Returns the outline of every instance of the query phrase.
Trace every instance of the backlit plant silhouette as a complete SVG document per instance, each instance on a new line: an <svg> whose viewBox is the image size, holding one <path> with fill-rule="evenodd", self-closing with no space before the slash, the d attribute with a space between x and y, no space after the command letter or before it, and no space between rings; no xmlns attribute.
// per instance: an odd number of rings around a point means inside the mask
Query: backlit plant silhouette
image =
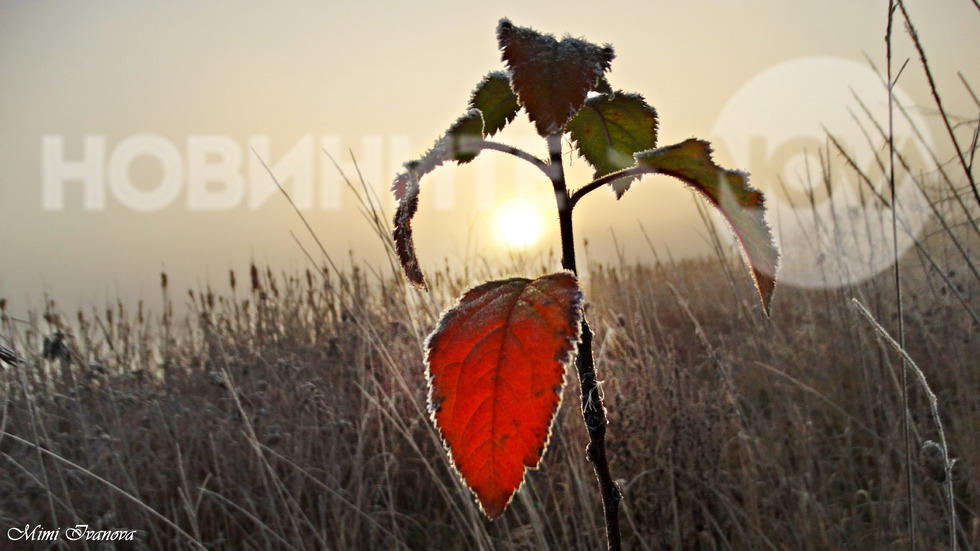
<svg viewBox="0 0 980 551"><path fill-rule="evenodd" d="M609 549L619 549L618 505L622 497L609 471L605 447L606 418L594 368L591 331L583 312L583 295L577 281L571 211L586 194L608 184L620 199L643 174L664 174L680 179L715 206L725 217L736 236L768 316L773 292L778 254L764 216L763 195L749 186L746 173L721 169L711 160L709 143L695 139L657 148L657 113L640 95L612 89L605 76L614 57L613 49L566 36L560 40L502 19L497 28L498 43L508 70L488 73L471 95L469 109L423 157L405 164L406 170L395 178L392 189L399 202L394 219L394 237L401 264L410 282L423 287L426 283L414 251L411 223L419 204L420 178L446 162L468 163L486 149L512 154L539 168L549 178L555 193L564 270L533 279L517 278L486 282L465 292L454 307L446 311L425 344L430 411L456 469L490 520L500 516L523 481L526 469L537 467L545 451L564 387L564 366L574 357L581 388L582 410L590 441L586 453L595 470L602 497ZM522 108L548 146L549 159L540 159L524 151L489 139L514 119ZM572 191L566 185L562 162L562 142L566 134L577 151L595 170L594 181Z"/></svg>

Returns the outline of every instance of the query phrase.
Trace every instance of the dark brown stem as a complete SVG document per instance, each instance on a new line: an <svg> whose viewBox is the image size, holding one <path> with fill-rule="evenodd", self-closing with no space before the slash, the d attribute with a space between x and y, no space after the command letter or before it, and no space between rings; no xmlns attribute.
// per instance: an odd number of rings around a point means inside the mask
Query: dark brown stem
<svg viewBox="0 0 980 551"><path fill-rule="evenodd" d="M488 150L494 150L512 155L526 161L535 166L550 176L549 169L549 165L544 162L540 159L518 148L505 144L488 140L481 140L474 143L467 143L466 148L471 151Z"/></svg>
<svg viewBox="0 0 980 551"><path fill-rule="evenodd" d="M901 11L906 23L906 29L911 38L919 55L932 95L959 160L959 164L963 168L976 202L980 205L980 191L972 173L970 164L966 162L963 151L959 144L949 117L943 105L922 45L919 39L918 34L902 1L898 0L897 6ZM889 56L890 52L891 15L894 9L890 7L889 16L888 42ZM889 80L889 94L895 84L893 80ZM889 65L889 78L891 77Z"/></svg>
<svg viewBox="0 0 980 551"><path fill-rule="evenodd" d="M572 193L570 201L572 208L586 194L608 183L621 178L649 174L654 174L662 172L645 166L634 166L605 175L582 187Z"/></svg>
<svg viewBox="0 0 980 551"><path fill-rule="evenodd" d="M618 517L618 507L623 496L611 476L605 446L606 419L595 371L592 346L592 332L583 313L581 324L581 334L575 362L581 388L582 412L590 441L586 449L586 457L591 462L598 481L603 504L608 547L609 551L620 551L621 541ZM573 202L568 194L561 162L561 134L548 136L550 160L549 174L556 194L562 245L562 267L577 274L572 221Z"/></svg>

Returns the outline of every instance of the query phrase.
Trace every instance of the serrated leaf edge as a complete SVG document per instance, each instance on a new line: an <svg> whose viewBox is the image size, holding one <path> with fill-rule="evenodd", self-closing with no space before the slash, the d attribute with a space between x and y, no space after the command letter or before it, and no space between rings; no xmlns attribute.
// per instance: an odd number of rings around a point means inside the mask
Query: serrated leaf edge
<svg viewBox="0 0 980 551"><path fill-rule="evenodd" d="M581 329L584 312L584 294L574 273L566 269L532 279L521 277L514 277L490 281L475 285L466 290L458 297L453 306L443 312L435 328L426 338L423 348L425 352L424 360L426 384L428 388L427 403L430 419L436 429L453 470L461 482L469 489L481 511L492 521L499 517L491 517L483 507L474 489L465 478L456 465L453 453L436 419L436 414L439 410L439 404L434 403L433 393L435 389L432 384L433 378L430 372L430 354L432 343L445 328L449 314L460 307L470 294L492 285L501 285L514 280L525 280L529 282L525 289L541 279L564 275L570 276L574 281L577 292L572 304L574 318L572 323L574 328L575 337L566 339L566 349L562 353L562 358L556 358L563 367L562 379L560 385L559 398L549 422L541 453L536 464L532 466L525 465L522 480L501 510L501 514L505 511L526 482L528 472L538 470L547 452L557 416L564 399L564 390L567 385L566 373L574 358L577 346L581 339Z"/></svg>
<svg viewBox="0 0 980 551"><path fill-rule="evenodd" d="M476 108L469 110L455 121L446 132L421 158L404 163L405 171L396 175L390 188L398 202L393 219L393 238L395 242L397 255L408 280L417 286L425 288L424 276L419 266L413 240L412 220L417 211L421 178L446 162L454 160L461 164L473 159L461 160L455 159L461 151L466 150L468 141L458 139L453 135L453 131L465 124L470 117L479 116L482 122L482 113ZM474 158L480 149L475 149Z"/></svg>
<svg viewBox="0 0 980 551"><path fill-rule="evenodd" d="M637 165L635 154L655 150L659 134L659 115L654 107L648 103L642 94L618 90L607 92L603 92L588 98L576 114L570 119L569 123L583 111L587 108L592 109L601 116L601 111L595 105L602 101L613 101L619 97L638 100L643 106L649 109L654 118L652 134L654 146L647 150L634 152L634 164L629 167L623 167L616 170L623 170ZM632 182L639 179L642 175L634 175L611 181L607 184L614 190L617 199L621 199L630 186ZM579 148L578 155L595 168L593 178L596 179L614 172L600 173L600 169L594 165ZM604 117L600 116L599 118L608 142L611 142L609 130ZM578 143L578 139L571 135L572 141ZM618 186L616 184L622 182L626 181Z"/></svg>
<svg viewBox="0 0 980 551"><path fill-rule="evenodd" d="M517 96L519 104L524 110L542 138L557 133L563 129L567 123L582 107L588 96L587 92L582 98L582 102L578 106L569 104L569 111L563 122L551 121L555 124L547 124L535 116L527 107L527 100L515 84L515 69L511 61L507 59L506 48L511 44L515 33L532 33L540 38L553 42L560 48L566 40L570 43L580 43L585 46L595 48L599 58L597 61L598 73L593 72L594 80L589 85L588 91L599 89L605 90L610 88L608 82L605 78L605 73L609 71L615 55L613 46L607 42L600 46L581 38L576 38L566 33L559 41L554 34L540 32L530 27L521 27L513 24L507 17L499 20L496 32L498 47L502 54L502 60L507 66L507 72L510 77L511 87Z"/></svg>
<svg viewBox="0 0 980 551"><path fill-rule="evenodd" d="M500 127L488 131L486 127L486 119L484 119L485 126L483 133L483 137L490 137L500 131L515 119L521 108L519 100L517 95L510 83L510 77L507 71L497 70L489 73L479 82L470 95L470 100L468 105L473 109L480 109L476 104L476 97L482 88L483 88L493 79L500 79L506 82L511 91L516 107L512 112L504 116L505 123Z"/></svg>
<svg viewBox="0 0 980 551"><path fill-rule="evenodd" d="M745 191L759 195L759 204L756 208L762 209L761 227L767 239L765 244L767 249L771 249L772 255L771 267L767 258L760 259L758 269L746 249L741 233L736 230L726 211L715 204L714 199L709 196L697 185L692 184L687 178L667 170L660 170L650 165L651 173L659 173L675 177L695 190L719 210L736 239L740 253L752 276L753 283L760 297L766 317L770 316L777 279L777 273L780 261L780 254L774 239L772 230L764 215L766 198L764 194L750 185L748 172L738 170L727 170L715 164L712 157L713 149L708 141L692 138L679 143L635 153L634 157L637 162L637 166L641 166L643 159L662 155L672 149L680 149L691 143L697 144L709 163L719 174L735 176L743 179ZM736 200L735 204L740 208L747 208Z"/></svg>

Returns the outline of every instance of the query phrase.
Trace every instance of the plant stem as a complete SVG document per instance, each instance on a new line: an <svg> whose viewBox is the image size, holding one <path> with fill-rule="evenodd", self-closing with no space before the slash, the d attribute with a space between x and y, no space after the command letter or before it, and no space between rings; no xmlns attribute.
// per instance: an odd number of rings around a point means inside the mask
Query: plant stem
<svg viewBox="0 0 980 551"><path fill-rule="evenodd" d="M610 473L605 445L606 419L601 395L598 387L594 364L592 345L593 334L583 313L581 324L581 334L575 362L581 388L582 413L590 440L586 450L586 457L591 462L598 481L603 504L608 550L613 551L621 550L618 508L622 495ZM564 178L561 153L561 134L554 134L547 137L550 160L549 173L556 195L562 246L562 267L577 274L572 221L572 211L574 203L570 200Z"/></svg>
<svg viewBox="0 0 980 551"><path fill-rule="evenodd" d="M887 75L888 83L888 102L889 186L891 203L893 251L895 260L893 270L897 307L897 317L899 342L903 350L905 345L903 300L901 281L901 271L898 253L897 230L897 210L895 184L893 113L895 81L892 76L892 28L895 5L894 0L889 0L889 7L885 40L886 44ZM917 551L916 524L912 463L912 424L909 403L908 380L908 363L901 357L901 385L903 416L903 434L905 454L906 504L906 521L908 525L909 537L908 547L910 551ZM898 0L898 4L906 18L906 22L916 43L918 42L901 0ZM953 142L962 159L962 154L953 135ZM972 186L975 194L977 186ZM939 104L941 113L943 107Z"/></svg>

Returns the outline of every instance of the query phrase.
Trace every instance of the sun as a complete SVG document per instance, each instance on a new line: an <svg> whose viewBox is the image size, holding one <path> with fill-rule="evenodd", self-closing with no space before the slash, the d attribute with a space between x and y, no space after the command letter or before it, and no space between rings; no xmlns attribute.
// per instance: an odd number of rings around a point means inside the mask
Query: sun
<svg viewBox="0 0 980 551"><path fill-rule="evenodd" d="M493 230L499 244L504 247L515 250L525 250L533 247L540 242L544 232L544 219L541 211L535 203L525 198L513 198L499 205L494 212L492 222Z"/></svg>

